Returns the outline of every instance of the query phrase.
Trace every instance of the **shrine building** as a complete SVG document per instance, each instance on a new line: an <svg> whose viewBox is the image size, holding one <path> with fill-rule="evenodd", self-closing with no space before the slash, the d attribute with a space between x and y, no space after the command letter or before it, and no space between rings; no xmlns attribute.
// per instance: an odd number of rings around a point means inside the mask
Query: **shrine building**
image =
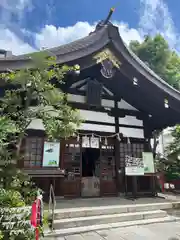
<svg viewBox="0 0 180 240"><path fill-rule="evenodd" d="M60 89L67 94L69 104L74 108L78 109L84 121L79 128L76 135L68 139L53 143L47 141L42 121L38 118L32 121L27 130L27 136L24 142L25 156L21 167L31 176L38 186L47 193L52 183L57 196L72 198L77 197L88 197L117 196L118 194L155 195L155 178L156 174L150 141L155 130L161 130L167 127L171 127L180 122L180 92L169 85L157 75L131 51L123 41L117 27L109 21L112 10L107 19L97 24L96 29L87 36L71 43L47 50L57 57L57 63L61 66L65 64L69 66L79 66L79 74L75 77L69 76ZM8 69L17 70L31 65L31 59L26 55L14 56L8 55L0 59L0 71L2 72ZM54 158L50 159L50 154L54 150ZM46 165L48 159L52 161Z"/></svg>

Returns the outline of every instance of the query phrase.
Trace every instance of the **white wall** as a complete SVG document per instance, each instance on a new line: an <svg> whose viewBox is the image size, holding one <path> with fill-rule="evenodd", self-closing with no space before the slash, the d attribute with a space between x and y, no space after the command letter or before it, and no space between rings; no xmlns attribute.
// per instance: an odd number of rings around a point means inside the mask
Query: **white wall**
<svg viewBox="0 0 180 240"><path fill-rule="evenodd" d="M80 110L80 114L84 120L89 121L95 121L99 122L115 124L115 120L113 116L109 116L108 113L104 112L100 112L85 110ZM143 126L143 122L142 120L138 120L136 117L132 116L127 116L123 118L119 118L119 124L124 125L128 125L141 126L141 127Z"/></svg>
<svg viewBox="0 0 180 240"><path fill-rule="evenodd" d="M173 138L171 134L171 130L172 132L173 128L168 128L164 130L163 131L159 138L159 143L157 147L157 152L163 155L165 154L165 150L168 146L171 142L172 144Z"/></svg>
<svg viewBox="0 0 180 240"><path fill-rule="evenodd" d="M86 123L82 123L80 127L78 128L81 130L87 131L100 132L115 133L115 126L102 125L96 124ZM142 129L137 129L125 127L120 127L119 130L120 134L121 132L125 137L140 138L144 138L144 130Z"/></svg>
<svg viewBox="0 0 180 240"><path fill-rule="evenodd" d="M107 112L100 112L85 110L79 110L81 116L84 121L94 122L98 122L98 124L94 123L82 123L79 129L81 130L88 131L97 132L95 131L104 132L115 133L115 120L113 116L109 116ZM140 138L144 138L144 131L143 129L135 128L131 128L127 126L134 126L143 127L143 121L141 120L136 119L136 117L132 116L127 116L123 118L119 118L119 124L122 125L126 125L122 127L120 127L120 132L126 137ZM85 96L68 94L68 98L69 102L74 102L85 103L86 101ZM41 120L39 119L34 119L28 127L28 129L37 129L44 130L44 127ZM114 108L115 105L113 100L102 99L102 106L106 108ZM119 108L133 110L137 110L123 100L121 100L118 104ZM52 111L53 116L56 113ZM107 124L112 124L111 126ZM102 125L99 123L103 123Z"/></svg>
<svg viewBox="0 0 180 240"><path fill-rule="evenodd" d="M79 129L87 131L95 131L106 132L115 133L115 121L114 117L108 115L108 113L104 112L98 112L86 110L80 110L80 116L81 114L83 120L86 121L92 122L107 123L114 124L114 126L105 125L90 123L82 123ZM142 138L144 137L144 131L143 129L135 128L129 128L128 126L143 126L143 121L136 119L136 117L131 116L127 116L124 118L119 118L119 124L126 125L127 125L127 127L120 127L119 130L123 135L127 137Z"/></svg>
<svg viewBox="0 0 180 240"><path fill-rule="evenodd" d="M81 95L68 94L68 101L71 102L85 103L86 101L86 97ZM122 100L118 102L118 108L123 109L131 110L135 110L138 111L138 110L126 102L127 101ZM102 99L102 106L105 107L114 108L115 104L114 106L114 101L112 100Z"/></svg>

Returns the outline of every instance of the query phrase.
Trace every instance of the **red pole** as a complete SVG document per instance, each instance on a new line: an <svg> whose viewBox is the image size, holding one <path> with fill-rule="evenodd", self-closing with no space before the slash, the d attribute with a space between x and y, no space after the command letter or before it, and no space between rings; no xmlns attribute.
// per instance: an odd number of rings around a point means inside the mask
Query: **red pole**
<svg viewBox="0 0 180 240"><path fill-rule="evenodd" d="M35 233L35 240L39 240L39 230L40 229L36 228Z"/></svg>
<svg viewBox="0 0 180 240"><path fill-rule="evenodd" d="M40 200L38 199L36 200L37 208L37 223L35 233L35 240L39 240L39 228L38 228L40 225Z"/></svg>

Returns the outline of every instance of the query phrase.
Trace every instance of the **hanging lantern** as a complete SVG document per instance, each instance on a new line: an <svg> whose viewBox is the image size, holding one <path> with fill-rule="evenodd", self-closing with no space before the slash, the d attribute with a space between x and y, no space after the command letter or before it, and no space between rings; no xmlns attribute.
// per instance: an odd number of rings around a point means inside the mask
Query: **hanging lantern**
<svg viewBox="0 0 180 240"><path fill-rule="evenodd" d="M169 104L168 99L164 99L164 104L165 108L169 108Z"/></svg>
<svg viewBox="0 0 180 240"><path fill-rule="evenodd" d="M100 135L99 140L101 143L102 141L102 139Z"/></svg>
<svg viewBox="0 0 180 240"><path fill-rule="evenodd" d="M75 74L79 75L80 73L80 65L76 64L74 67L74 70Z"/></svg>
<svg viewBox="0 0 180 240"><path fill-rule="evenodd" d="M133 85L137 85L136 86L138 85L138 80L135 76L133 79Z"/></svg>
<svg viewBox="0 0 180 240"><path fill-rule="evenodd" d="M105 136L105 140L104 144L107 145L108 145L108 142L106 137Z"/></svg>

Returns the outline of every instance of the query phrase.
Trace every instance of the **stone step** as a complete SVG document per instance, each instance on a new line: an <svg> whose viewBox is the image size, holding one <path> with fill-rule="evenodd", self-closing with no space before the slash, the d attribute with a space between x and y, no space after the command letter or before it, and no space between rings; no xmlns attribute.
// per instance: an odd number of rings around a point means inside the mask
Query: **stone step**
<svg viewBox="0 0 180 240"><path fill-rule="evenodd" d="M167 213L164 211L160 210L156 210L156 211L137 212L131 213L125 213L115 214L109 215L111 214L105 215L99 215L95 216L81 217L74 218L60 219L54 221L54 228L57 229L70 228L75 227L79 227L103 224L107 224L119 222L131 221L147 219L159 218L167 216Z"/></svg>
<svg viewBox="0 0 180 240"><path fill-rule="evenodd" d="M56 209L55 212L55 219L61 219L74 218L85 217L103 215L108 215L124 213L139 212L151 211L160 210L164 210L171 209L172 207L172 203L168 202L163 202L161 203L157 203L141 204L121 205L106 206L92 207L69 208L61 209Z"/></svg>
<svg viewBox="0 0 180 240"><path fill-rule="evenodd" d="M52 240L54 240L58 238L56 237L61 237L69 235L78 234L88 232L96 231L114 228L126 227L136 225L143 225L168 222L173 222L177 220L175 217L170 216L166 216L166 217L155 218L151 219L147 219L131 221L123 222L119 222L108 224L102 224L87 226L70 228L64 229L56 230L52 232L46 232L45 235L45 239Z"/></svg>

